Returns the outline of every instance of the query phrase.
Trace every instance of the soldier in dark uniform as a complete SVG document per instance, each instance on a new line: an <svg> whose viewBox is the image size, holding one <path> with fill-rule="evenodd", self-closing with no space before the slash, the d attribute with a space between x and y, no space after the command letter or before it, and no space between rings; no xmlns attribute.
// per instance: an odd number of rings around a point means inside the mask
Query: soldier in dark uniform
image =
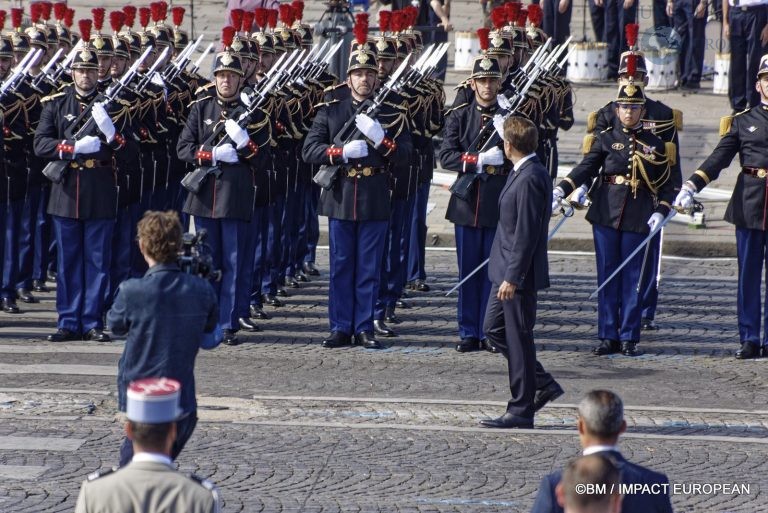
<svg viewBox="0 0 768 513"><path fill-rule="evenodd" d="M110 113L100 104L94 104L97 93L98 59L90 41L88 24L81 24L81 50L77 52L72 64L74 84L63 88L60 92L46 98L34 142L35 153L42 158L65 161L67 166L61 182L53 184L48 209L53 218L58 254L57 297L58 331L47 338L51 341L63 341L79 339L108 341L109 337L103 333L103 310L109 270L112 237L117 209L117 174L122 158L136 151L131 134L121 132L127 127L114 125L110 115L123 120L127 117L121 104L109 105ZM85 122L96 128L84 132L78 139L73 139Z"/></svg>
<svg viewBox="0 0 768 513"><path fill-rule="evenodd" d="M665 142L674 143L677 157L671 169L671 179L675 189L679 190L682 180L678 134L683 128L682 112L646 96L643 123L644 127ZM659 329L655 320L658 298L657 279L658 261L661 256L661 233L650 242L644 282L641 287L641 329L650 331ZM632 79L636 82L646 85L648 81L644 56L639 52L631 50L623 54L619 66L620 82ZM599 110L588 115L587 124L588 134L594 135L612 126L620 129L620 123L615 113L615 106L609 102ZM580 187L573 198L579 203L584 203L590 184L586 183Z"/></svg>
<svg viewBox="0 0 768 513"><path fill-rule="evenodd" d="M512 164L505 159L501 142L479 154L480 143L476 148L472 144L482 129L494 116L498 110L497 95L501 79L501 72L496 59L484 53L474 61L470 82L475 95L473 101L453 108L447 112L439 156L443 168L459 173L456 185L460 185L467 175L474 177L468 192L461 197L455 192L451 195L445 218L454 223L459 272L459 279L462 280L488 257L498 221L498 198ZM458 308L459 342L455 349L461 353L479 349L485 337L483 331L483 319L491 285L486 272L478 272L459 288ZM480 29L478 33L482 50L488 49L487 29Z"/></svg>
<svg viewBox="0 0 768 513"><path fill-rule="evenodd" d="M593 225L598 281L601 285L655 227L669 214L675 191L671 175L676 159L675 145L670 142L665 143L642 123L645 100L641 85L630 81L619 86L616 104L617 116L622 126L613 125L596 135L586 136L584 146L585 157L553 191L553 210L560 209L560 201L588 180L596 180L591 196L592 202L585 218ZM600 355L620 352L628 356L635 356L640 335L641 305L636 289L640 276L643 255L640 251L627 266L598 294L598 338L602 341L593 353Z"/></svg>
<svg viewBox="0 0 768 513"><path fill-rule="evenodd" d="M673 204L687 209L693 204L693 195L718 178L722 170L727 167L738 152L740 158L741 170L725 214L725 220L735 225L737 252L739 267L737 304L738 324L741 347L736 353L737 359L750 359L768 355L768 316L763 317L764 326L761 333L761 286L768 231L768 194L765 189L768 175L768 147L765 142L768 129L768 54L761 59L756 87L761 99L761 104L734 115L723 118L720 125L721 140L711 154L686 181ZM768 305L768 296L764 302Z"/></svg>
<svg viewBox="0 0 768 513"><path fill-rule="evenodd" d="M248 300L253 269L253 230L250 224L253 215L255 199L254 169L262 170L270 156L266 146L269 138L268 119L262 111L255 111L244 129L232 118L247 108L239 97L243 72L239 58L229 49L235 32L231 26L224 29L222 40L225 50L217 54L214 66L215 87L206 95L192 103L187 122L178 140L178 154L182 160L200 166L212 168L198 192L188 194L183 212L195 216L196 230L207 230L215 268L222 270L221 280L216 283L220 312L219 321L224 331L224 344L238 344L236 333L241 327L253 331L249 321ZM217 130L221 132L212 138Z"/></svg>
<svg viewBox="0 0 768 513"><path fill-rule="evenodd" d="M764 0L728 0L723 2L723 32L728 41L730 49L729 100L734 113L742 111L747 108L757 106L761 103L761 95L752 87L752 78L759 68L761 56L766 47L763 40L763 35L768 27L768 14L766 10L766 4Z"/></svg>
<svg viewBox="0 0 768 513"><path fill-rule="evenodd" d="M355 124L363 138L336 141L344 125L354 116L361 102L373 96L377 70L376 55L363 46L366 37L361 37L350 57L347 80L351 95L347 99L329 102L321 107L306 138L302 154L305 162L336 167L333 181L325 186L320 199L320 214L329 217L330 262L329 311L331 334L323 343L323 347L337 347L350 344L352 334L356 343L371 349L382 348L373 333L374 308L379 286L380 271L390 211L390 167L407 165L411 149L411 140L401 113L383 103L374 119L362 114L356 115Z"/></svg>

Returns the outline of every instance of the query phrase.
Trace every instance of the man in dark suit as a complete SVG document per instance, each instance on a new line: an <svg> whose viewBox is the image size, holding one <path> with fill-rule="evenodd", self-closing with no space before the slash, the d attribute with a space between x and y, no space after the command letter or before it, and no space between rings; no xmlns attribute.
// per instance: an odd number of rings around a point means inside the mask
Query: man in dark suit
<svg viewBox="0 0 768 513"><path fill-rule="evenodd" d="M499 221L489 256L489 278L492 284L484 321L484 331L490 343L507 358L511 394L506 413L500 418L481 420L482 426L498 428L532 428L536 409L534 400L538 383L553 383L562 395L560 387L536 360L533 332L536 313L537 291L549 286L547 247L548 222L551 216L551 204L547 200L552 191L552 184L547 170L537 158L535 152L538 145L538 130L531 121L514 115L504 122L504 150L507 157L514 165L514 172L509 175L499 197Z"/></svg>
<svg viewBox="0 0 768 513"><path fill-rule="evenodd" d="M660 493L644 494L629 494L624 497L621 510L624 513L669 513L673 512L669 496L666 494L669 482L667 476L627 461L620 453L617 446L619 436L626 430L626 422L623 417L623 404L619 396L607 390L593 390L581 401L578 408L579 414L577 425L584 456L599 454L610 458L620 470L622 484L645 484L652 490L657 489ZM562 513L563 509L556 499L556 488L562 477L562 471L558 471L543 477L531 513Z"/></svg>
<svg viewBox="0 0 768 513"><path fill-rule="evenodd" d="M582 456L570 462L565 469L561 482L557 485L556 492L558 503L564 507L566 513L619 513L621 509L622 496L620 492L620 471L611 459L600 454L593 454L586 456Z"/></svg>

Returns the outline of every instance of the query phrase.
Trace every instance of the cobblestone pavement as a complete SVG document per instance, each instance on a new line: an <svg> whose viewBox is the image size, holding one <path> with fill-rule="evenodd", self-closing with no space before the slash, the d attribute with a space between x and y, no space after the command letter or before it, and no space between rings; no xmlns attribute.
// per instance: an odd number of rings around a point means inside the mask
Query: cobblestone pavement
<svg viewBox="0 0 768 513"><path fill-rule="evenodd" d="M536 416L536 429L511 432L481 429L476 421L502 413L508 392L503 358L486 353L455 353L455 298L443 297L455 279L455 255L449 251L428 252L431 292L410 297L413 308L400 311L399 337L387 340L388 349L374 353L357 348L326 350L317 345L326 332L327 281L324 275L292 292L285 307L271 310L275 318L261 323L265 332L242 336L245 343L199 354L197 369L201 422L179 461L180 469L209 476L220 485L227 511L260 512L329 511L467 512L528 511L542 476L578 453L575 403L591 387L609 387L625 397L629 430L621 445L628 458L668 473L673 483L748 483L749 495L681 493L672 497L677 511L763 512L768 454L768 396L764 382L766 360L739 362L732 358L738 343L735 316L735 262L731 259L699 260L665 259L658 332L642 338L643 355L637 358L591 356L596 321L595 304L586 299L595 285L592 255L552 253L553 287L541 296L537 329L538 357L563 385L567 394ZM3 315L0 331L0 512L72 512L80 481L92 470L115 465L122 424L116 411L115 378L121 344L70 343L52 344L39 340L54 325L53 293L18 316Z"/></svg>

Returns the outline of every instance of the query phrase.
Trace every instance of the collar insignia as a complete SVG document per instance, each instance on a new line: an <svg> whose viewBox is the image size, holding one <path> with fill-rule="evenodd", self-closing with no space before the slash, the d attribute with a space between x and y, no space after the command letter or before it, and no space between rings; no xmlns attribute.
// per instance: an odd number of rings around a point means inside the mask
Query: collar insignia
<svg viewBox="0 0 768 513"><path fill-rule="evenodd" d="M204 120L204 124L207 126L210 126L213 122L213 120L209 118Z"/></svg>
<svg viewBox="0 0 768 513"><path fill-rule="evenodd" d="M67 114L63 117L69 122L73 121L76 117L75 115L71 114Z"/></svg>
<svg viewBox="0 0 768 513"><path fill-rule="evenodd" d="M622 143L620 143L616 142L618 143L613 143L611 147L612 147L612 149L619 151L623 150L625 147L626 146Z"/></svg>
<svg viewBox="0 0 768 513"><path fill-rule="evenodd" d="M747 129L750 133L754 133L757 129L757 127L753 125L753 126L748 127L748 129Z"/></svg>

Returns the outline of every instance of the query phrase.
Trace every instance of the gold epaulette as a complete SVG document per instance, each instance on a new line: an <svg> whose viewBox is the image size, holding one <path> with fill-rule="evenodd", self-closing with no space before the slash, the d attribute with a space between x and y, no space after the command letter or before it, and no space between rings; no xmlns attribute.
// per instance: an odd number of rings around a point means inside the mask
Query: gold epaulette
<svg viewBox="0 0 768 513"><path fill-rule="evenodd" d="M458 89L469 87L469 79L466 79L459 83L458 83L454 90L460 90Z"/></svg>
<svg viewBox="0 0 768 513"><path fill-rule="evenodd" d="M588 113L587 122L587 126L586 128L589 133L593 132L596 128L598 112L594 111L589 114Z"/></svg>
<svg viewBox="0 0 768 513"><path fill-rule="evenodd" d="M452 112L468 105L470 104L468 102L457 106L454 106L446 110L444 114L444 115L448 116L447 115Z"/></svg>
<svg viewBox="0 0 768 513"><path fill-rule="evenodd" d="M676 129L676 130L681 131L683 130L683 112L677 109L672 109L673 113L674 124Z"/></svg>
<svg viewBox="0 0 768 513"><path fill-rule="evenodd" d="M725 116L720 119L719 133L720 137L725 136L730 130L734 116Z"/></svg>
<svg viewBox="0 0 768 513"><path fill-rule="evenodd" d="M341 100L335 99L328 101L319 103L313 106L314 109L317 109L321 107L328 106L335 103L339 102Z"/></svg>
<svg viewBox="0 0 768 513"><path fill-rule="evenodd" d="M47 102L64 95L66 93L63 91L55 93L42 97L40 100L41 103Z"/></svg>
<svg viewBox="0 0 768 513"><path fill-rule="evenodd" d="M582 146L582 153L585 155L589 153L593 145L597 138L594 134L588 134L584 136Z"/></svg>
<svg viewBox="0 0 768 513"><path fill-rule="evenodd" d="M334 85L326 86L328 87L324 88L323 92L330 92L334 90L340 88L338 87L346 86L346 82L339 82L338 84Z"/></svg>
<svg viewBox="0 0 768 513"><path fill-rule="evenodd" d="M212 87L214 87L215 83L211 82L203 86L197 88L194 93L195 95L199 95L205 92Z"/></svg>
<svg viewBox="0 0 768 513"><path fill-rule="evenodd" d="M676 165L677 154L676 147L675 143L671 142L665 142L665 151L668 162L672 166Z"/></svg>

